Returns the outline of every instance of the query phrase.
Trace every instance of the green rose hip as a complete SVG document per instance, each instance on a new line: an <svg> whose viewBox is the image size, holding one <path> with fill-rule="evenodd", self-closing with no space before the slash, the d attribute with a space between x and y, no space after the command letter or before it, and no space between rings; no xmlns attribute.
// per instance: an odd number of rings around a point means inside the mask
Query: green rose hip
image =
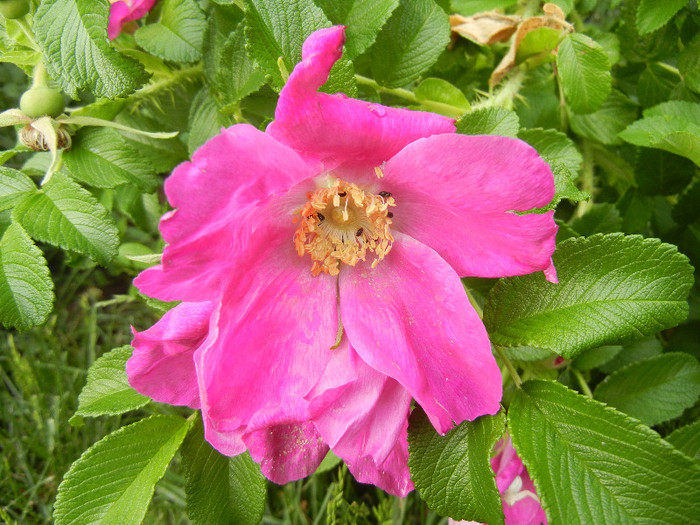
<svg viewBox="0 0 700 525"><path fill-rule="evenodd" d="M20 99L20 109L28 116L32 118L36 118L44 116L57 117L62 113L65 107L64 98L60 92L46 86L36 86L25 92Z"/></svg>

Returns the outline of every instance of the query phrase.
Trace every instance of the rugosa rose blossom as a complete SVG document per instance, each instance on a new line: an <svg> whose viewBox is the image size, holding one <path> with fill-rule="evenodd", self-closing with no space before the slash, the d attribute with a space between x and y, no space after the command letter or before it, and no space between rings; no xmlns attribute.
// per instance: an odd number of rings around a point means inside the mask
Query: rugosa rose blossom
<svg viewBox="0 0 700 525"><path fill-rule="evenodd" d="M505 439L500 441L496 447L499 451L491 462L495 474L497 487L502 497L502 506L505 518L505 525L547 525L546 515L541 505L533 483L521 460L517 455L509 436ZM469 521L456 521L449 519L450 525L480 525L479 522Z"/></svg>
<svg viewBox="0 0 700 525"><path fill-rule="evenodd" d="M545 206L554 196L553 176L547 164L526 143L512 138L456 135L454 121L434 114L387 107L347 97L317 92L343 51L344 27L334 27L314 32L303 45L303 60L295 67L280 95L275 120L264 133L244 123L225 129L195 152L191 161L178 166L164 186L173 210L162 219L160 229L167 244L160 264L141 273L134 282L143 293L167 301L183 301L147 331L136 333L127 371L132 386L158 401L201 408L207 441L226 456L248 450L270 480L283 483L312 474L330 448L345 461L358 481L378 485L392 494L405 495L413 488L407 465L407 421L413 399L423 407L437 431L444 434L456 423L499 411L501 376L484 327L466 295L459 276L498 277L549 269L556 229L551 213L522 215L511 212Z"/></svg>
<svg viewBox="0 0 700 525"><path fill-rule="evenodd" d="M111 0L108 30L109 39L115 39L120 33L124 24L130 21L137 20L145 16L158 0Z"/></svg>

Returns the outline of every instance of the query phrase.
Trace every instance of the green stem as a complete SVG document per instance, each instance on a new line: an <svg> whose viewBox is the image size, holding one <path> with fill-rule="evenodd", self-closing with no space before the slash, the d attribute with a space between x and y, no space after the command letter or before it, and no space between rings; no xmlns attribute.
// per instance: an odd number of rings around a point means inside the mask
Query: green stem
<svg viewBox="0 0 700 525"><path fill-rule="evenodd" d="M672 66L662 62L656 62L657 65L666 70L676 75L680 78L682 78L680 71L676 68Z"/></svg>
<svg viewBox="0 0 700 525"><path fill-rule="evenodd" d="M137 100L141 98L146 98L160 91L171 88L181 83L198 77L203 74L202 66L199 65L194 66L173 71L172 75L149 84L137 91L132 97L133 100Z"/></svg>
<svg viewBox="0 0 700 525"><path fill-rule="evenodd" d="M513 109L513 101L517 95L526 77L525 70L518 66L494 95L476 104L472 105L472 110L495 107L502 107L511 110Z"/></svg>
<svg viewBox="0 0 700 525"><path fill-rule="evenodd" d="M581 180L581 189L592 197L586 201L580 201L577 206L576 212L576 216L580 217L593 206L593 195L595 190L594 169L593 150L591 144L588 140L584 140L582 145L583 161L583 166Z"/></svg>
<svg viewBox="0 0 700 525"><path fill-rule="evenodd" d="M464 109L450 104L428 100L419 100L412 91L401 88L388 88L380 85L373 79L356 74L355 78L358 84L369 86L378 92L395 96L403 99L415 104L419 104L436 112L446 113L454 117L459 117L465 113Z"/></svg>
<svg viewBox="0 0 700 525"><path fill-rule="evenodd" d="M493 345L496 351L503 362L512 378L514 383L519 390L522 386L522 381L513 364L507 357L500 346L496 345Z"/></svg>
<svg viewBox="0 0 700 525"><path fill-rule="evenodd" d="M46 87L48 84L48 80L49 78L45 67L43 62L39 62L35 67L33 74L33 78L32 87Z"/></svg>
<svg viewBox="0 0 700 525"><path fill-rule="evenodd" d="M572 368L573 373L575 377L576 377L583 392L588 398L593 399L593 394L584 378L579 370Z"/></svg>

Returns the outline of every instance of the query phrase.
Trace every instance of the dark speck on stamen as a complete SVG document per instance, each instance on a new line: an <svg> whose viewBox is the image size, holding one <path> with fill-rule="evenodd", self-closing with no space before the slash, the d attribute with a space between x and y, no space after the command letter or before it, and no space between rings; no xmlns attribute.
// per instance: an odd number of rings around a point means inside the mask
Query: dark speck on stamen
<svg viewBox="0 0 700 525"><path fill-rule="evenodd" d="M324 214L318 213L317 214L319 221L323 221L325 218Z"/></svg>
<svg viewBox="0 0 700 525"><path fill-rule="evenodd" d="M380 191L378 195L384 198L387 198L392 196L392 193L385 191Z"/></svg>
<svg viewBox="0 0 700 525"><path fill-rule="evenodd" d="M362 227L360 228L356 231L356 236L361 236L363 232L363 228Z"/></svg>
<svg viewBox="0 0 700 525"><path fill-rule="evenodd" d="M387 215L388 218L393 218L393 214L394 216L393 212L388 212Z"/></svg>
<svg viewBox="0 0 700 525"><path fill-rule="evenodd" d="M338 195L340 197L344 197L348 194L345 192L339 192Z"/></svg>

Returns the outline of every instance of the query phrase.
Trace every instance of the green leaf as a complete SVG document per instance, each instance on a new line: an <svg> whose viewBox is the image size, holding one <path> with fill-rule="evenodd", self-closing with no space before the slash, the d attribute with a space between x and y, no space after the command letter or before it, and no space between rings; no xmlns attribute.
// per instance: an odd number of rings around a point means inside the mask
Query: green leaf
<svg viewBox="0 0 700 525"><path fill-rule="evenodd" d="M570 114L570 122L572 130L580 136L607 145L614 145L622 143L617 134L634 121L637 116L637 105L617 90L613 90L598 111L585 115Z"/></svg>
<svg viewBox="0 0 700 525"><path fill-rule="evenodd" d="M63 159L73 178L88 185L99 188L112 188L125 183L132 184L147 192L152 191L158 187L161 181L155 174L151 165L136 152L116 130L108 128L91 128L87 127L81 129L73 139L73 145L71 149L63 153Z"/></svg>
<svg viewBox="0 0 700 525"><path fill-rule="evenodd" d="M204 34L202 63L204 75L209 85L214 86L217 84L215 78L220 68L220 60L224 45L230 36L237 28L243 18L243 11L234 5L228 5L222 6L212 5L207 16L207 27Z"/></svg>
<svg viewBox="0 0 700 525"><path fill-rule="evenodd" d="M672 211L672 216L674 220L680 224L686 225L695 222L700 216L700 206L696 206L700 199L700 180L696 180L680 195L677 202Z"/></svg>
<svg viewBox="0 0 700 525"><path fill-rule="evenodd" d="M591 236L597 233L612 233L620 231L623 222L618 210L615 206L609 203L596 203L583 215L572 220L570 225L572 229L580 235L586 237Z"/></svg>
<svg viewBox="0 0 700 525"><path fill-rule="evenodd" d="M220 113L217 103L211 96L209 92L209 88L205 86L198 93L192 102L189 119L190 130L188 137L188 149L191 154L209 139L220 132L224 119Z"/></svg>
<svg viewBox="0 0 700 525"><path fill-rule="evenodd" d="M133 350L128 344L114 349L98 358L88 370L87 381L78 398L78 409L75 414L79 416L93 417L104 415L115 415L140 408L150 402L149 398L138 393L130 385L128 381L125 368L127 360L131 357Z"/></svg>
<svg viewBox="0 0 700 525"><path fill-rule="evenodd" d="M13 219L21 224L33 238L89 256L103 265L116 255L119 242L118 231L112 219L102 205L87 191L60 173L56 173L51 181L33 195L20 202L13 210Z"/></svg>
<svg viewBox="0 0 700 525"><path fill-rule="evenodd" d="M579 370L591 370L607 363L619 354L623 347L618 345L609 345L587 350L578 355L573 361L573 366Z"/></svg>
<svg viewBox="0 0 700 525"><path fill-rule="evenodd" d="M678 428L665 438L671 444L686 455L700 462L700 421L695 421L694 423Z"/></svg>
<svg viewBox="0 0 700 525"><path fill-rule="evenodd" d="M102 439L87 450L71 467L59 487L53 515L57 525L69 524L73 525L102 524L137 525L141 523L153 494L156 482L160 479L183 441L190 425L189 421L179 417L157 415L123 427Z"/></svg>
<svg viewBox="0 0 700 525"><path fill-rule="evenodd" d="M622 139L628 142L639 146L662 149L671 153L687 157L700 167L700 125L684 120L672 115L660 116L646 117L633 123L619 134Z"/></svg>
<svg viewBox="0 0 700 525"><path fill-rule="evenodd" d="M107 37L107 30L110 5L107 0L43 0L33 18L34 22L33 27L36 39L44 54L46 67L50 75L59 82L63 90L73 98L77 98L78 91L87 89L98 97L114 98L132 93L142 86L149 77L140 63L119 53L112 48Z"/></svg>
<svg viewBox="0 0 700 525"><path fill-rule="evenodd" d="M224 456L217 451L205 440L201 418L198 418L194 427L185 440L182 451L182 463L186 478L185 490L187 505L187 514L195 525L257 525L262 518L265 507L267 492L267 483L260 471L260 467L252 460L247 452L232 458Z"/></svg>
<svg viewBox="0 0 700 525"><path fill-rule="evenodd" d="M661 1L655 0L640 0L637 12L636 25L640 35L646 34L656 30L664 25L681 9L688 3L687 0L665 0Z"/></svg>
<svg viewBox="0 0 700 525"><path fill-rule="evenodd" d="M387 87L399 87L404 86L415 80L435 63L450 41L450 29L448 15L432 0L404 0L394 12L378 36L371 53L371 68L376 81Z"/></svg>
<svg viewBox="0 0 700 525"><path fill-rule="evenodd" d="M316 0L316 4L321 7L326 15L333 24L346 26L346 58L353 59L361 54L374 43L380 30L389 18L392 13L399 5L399 0Z"/></svg>
<svg viewBox="0 0 700 525"><path fill-rule="evenodd" d="M644 117L652 117L667 116L679 119L684 119L696 125L700 126L700 103L696 103L684 101L669 101L657 105L644 111Z"/></svg>
<svg viewBox="0 0 700 525"><path fill-rule="evenodd" d="M687 87L697 93L700 93L700 34L697 34L687 45L678 57L678 68Z"/></svg>
<svg viewBox="0 0 700 525"><path fill-rule="evenodd" d="M570 109L575 113L584 114L596 111L607 98L611 89L611 82L610 67L607 55L601 46L587 36L578 33L574 33L567 36L559 45L556 62L561 85Z"/></svg>
<svg viewBox="0 0 700 525"><path fill-rule="evenodd" d="M0 212L8 210L28 195L36 191L36 187L33 181L23 173L13 169L4 167L0 167Z"/></svg>
<svg viewBox="0 0 700 525"><path fill-rule="evenodd" d="M562 199L566 199L572 202L577 202L590 199L590 195L578 189L574 182L574 176L564 165L559 162L553 161L549 161L550 166L554 177L555 185L555 195L550 205L544 209L554 209Z"/></svg>
<svg viewBox="0 0 700 525"><path fill-rule="evenodd" d="M580 172L583 161L582 157L575 145L565 134L555 130L554 129L521 129L518 133L518 137L534 147L545 160L550 163L554 162L562 164L569 172L575 176Z"/></svg>
<svg viewBox="0 0 700 525"><path fill-rule="evenodd" d="M642 148L639 153L635 168L636 181L640 192L647 195L672 195L681 192L692 179L695 168L692 162L686 158L661 150Z"/></svg>
<svg viewBox="0 0 700 525"><path fill-rule="evenodd" d="M246 37L248 41L248 50L256 61L271 79L272 85L279 89L284 85L277 62L281 56L288 73L301 59L301 50L304 40L313 32L319 29L332 26L323 11L310 0L248 0L245 14L246 22Z"/></svg>
<svg viewBox="0 0 700 525"><path fill-rule="evenodd" d="M554 351L568 359L586 349L632 340L674 326L686 318L688 311L686 299L692 283L692 269L686 257L678 252L675 246L661 243L658 239L645 239L640 236L625 236L620 233L568 239L559 245L553 257L560 284L548 283L541 273L503 279L491 290L484 308L484 321L492 342L504 346L531 346Z"/></svg>
<svg viewBox="0 0 700 525"><path fill-rule="evenodd" d="M218 61L218 66L215 76L217 92L221 99L222 104L235 104L248 95L256 91L264 84L265 78L264 74L256 68L254 61L246 53L245 46L244 25L240 24L234 32L230 33L222 48L221 55Z"/></svg>
<svg viewBox="0 0 700 525"><path fill-rule="evenodd" d="M509 427L514 445L534 481L549 522L569 525L603 523L617 524L696 523L700 512L700 468L662 439L654 431L625 415L578 394L557 383L545 381L529 381L515 393L508 412Z"/></svg>
<svg viewBox="0 0 700 525"><path fill-rule="evenodd" d="M469 16L480 12L498 9L502 10L516 4L518 0L452 0L451 4L454 11L465 16Z"/></svg>
<svg viewBox="0 0 700 525"><path fill-rule="evenodd" d="M610 374L620 369L638 361L663 353L663 347L656 337L650 337L648 338L625 345L615 358L600 366L600 370L606 374Z"/></svg>
<svg viewBox="0 0 700 525"><path fill-rule="evenodd" d="M695 358L685 353L672 352L642 360L621 369L610 375L595 388L595 398L608 404L650 426L656 425L681 415L685 409L693 406L700 396L700 366Z"/></svg>
<svg viewBox="0 0 700 525"><path fill-rule="evenodd" d="M480 108L470 112L462 116L457 123L457 132L469 135L494 135L516 137L520 128L518 116L515 112L502 108L497 108Z"/></svg>
<svg viewBox="0 0 700 525"><path fill-rule="evenodd" d="M468 111L470 106L463 92L458 88L445 80L437 78L426 78L415 88L414 93L417 99L421 102L438 102L426 108L449 117L458 117ZM440 104L446 104L444 108L440 108Z"/></svg>
<svg viewBox="0 0 700 525"><path fill-rule="evenodd" d="M636 90L637 98L642 106L647 107L655 105L668 99L671 93L681 80L676 72L669 71L668 67L658 63L649 63L646 68L641 74L637 83Z"/></svg>
<svg viewBox="0 0 700 525"><path fill-rule="evenodd" d="M53 296L52 290L53 286L46 262L41 252L33 243L25 231L17 224L11 224L6 229L0 241L0 321L5 327L25 330L45 322L52 308Z"/></svg>
<svg viewBox="0 0 700 525"><path fill-rule="evenodd" d="M162 59L178 62L193 62L201 59L204 30L206 26L206 22L204 14L195 0L163 0L159 21L139 28L134 35L138 45L150 53Z"/></svg>
<svg viewBox="0 0 700 525"><path fill-rule="evenodd" d="M495 525L504 523L499 494L490 463L491 453L495 444L504 432L505 417L502 411L494 416L485 415L472 422L464 422L444 436L437 434L423 411L416 408L410 418L409 431L409 465L411 476L421 497L432 510L444 515L448 515L456 520L474 520Z"/></svg>
<svg viewBox="0 0 700 525"><path fill-rule="evenodd" d="M329 74L329 78L319 89L319 91L330 94L337 93L343 93L349 97L358 97L358 92L357 83L356 83L353 63L345 58L342 58L333 65Z"/></svg>

